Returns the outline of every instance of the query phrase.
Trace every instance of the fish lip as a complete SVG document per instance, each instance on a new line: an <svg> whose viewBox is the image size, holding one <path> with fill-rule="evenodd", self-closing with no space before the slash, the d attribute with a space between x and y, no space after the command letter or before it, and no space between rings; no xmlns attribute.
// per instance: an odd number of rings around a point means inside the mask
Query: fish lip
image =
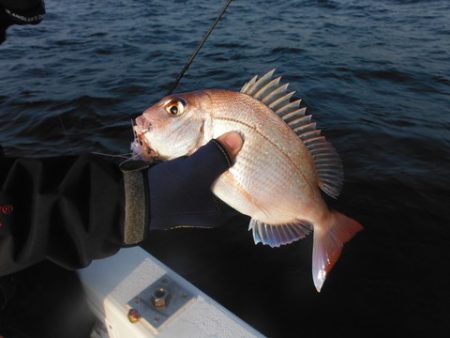
<svg viewBox="0 0 450 338"><path fill-rule="evenodd" d="M158 152L154 149L152 148L151 144L145 136L146 133L150 131L151 127L151 125L149 125L147 129L142 129L139 125L135 124L133 126L133 130L135 138L135 142L141 146L143 150L142 153L145 154L145 157L150 157L151 159L155 159L159 157L159 156Z"/></svg>
<svg viewBox="0 0 450 338"><path fill-rule="evenodd" d="M145 123L145 128L141 125L136 122L136 119L132 119L133 132L134 132L135 139L142 147L142 145L146 145L147 147L151 148L150 143L149 145L145 137L145 134L151 130L152 126L151 122L147 121L146 125Z"/></svg>

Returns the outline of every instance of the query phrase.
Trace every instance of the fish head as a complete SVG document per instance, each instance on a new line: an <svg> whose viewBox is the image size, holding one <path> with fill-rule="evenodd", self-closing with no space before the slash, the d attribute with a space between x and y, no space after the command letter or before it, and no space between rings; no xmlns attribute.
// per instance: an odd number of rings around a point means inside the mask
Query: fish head
<svg viewBox="0 0 450 338"><path fill-rule="evenodd" d="M208 136L205 132L205 125L210 119L210 114L208 113L210 106L210 99L207 93L203 91L195 91L197 92L183 93L166 96L157 103L147 109L136 119L133 127L135 135L135 140L132 145L132 151L139 157L144 160L150 161L154 159L167 160L191 154L208 141Z"/></svg>

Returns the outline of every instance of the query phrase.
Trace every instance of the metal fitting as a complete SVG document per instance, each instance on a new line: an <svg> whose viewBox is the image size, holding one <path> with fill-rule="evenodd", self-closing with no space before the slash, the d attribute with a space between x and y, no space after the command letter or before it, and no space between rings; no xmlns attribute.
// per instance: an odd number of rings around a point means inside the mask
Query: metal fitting
<svg viewBox="0 0 450 338"><path fill-rule="evenodd" d="M129 310L128 314L128 318L131 323L135 323L139 321L141 317L138 311L137 310L132 308L132 309Z"/></svg>
<svg viewBox="0 0 450 338"><path fill-rule="evenodd" d="M157 308L162 308L166 306L167 305L169 293L167 289L163 288L159 288L155 290L154 289L151 300L153 306Z"/></svg>

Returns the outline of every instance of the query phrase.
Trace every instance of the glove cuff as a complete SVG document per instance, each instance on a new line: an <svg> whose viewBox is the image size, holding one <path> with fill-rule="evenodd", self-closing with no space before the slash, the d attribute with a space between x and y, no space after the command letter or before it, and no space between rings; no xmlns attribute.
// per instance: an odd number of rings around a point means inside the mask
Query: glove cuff
<svg viewBox="0 0 450 338"><path fill-rule="evenodd" d="M135 245L143 241L146 235L149 215L148 179L146 169L149 167L147 163L140 161L132 161L130 162L126 162L120 165L120 168L123 174L124 189L125 195L125 210L124 221L122 231L122 240L125 245Z"/></svg>

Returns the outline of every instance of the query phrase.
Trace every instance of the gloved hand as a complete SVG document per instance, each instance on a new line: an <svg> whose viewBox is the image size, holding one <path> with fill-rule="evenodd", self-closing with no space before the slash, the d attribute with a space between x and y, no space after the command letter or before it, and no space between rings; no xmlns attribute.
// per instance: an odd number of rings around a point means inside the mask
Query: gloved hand
<svg viewBox="0 0 450 338"><path fill-rule="evenodd" d="M231 132L221 136L216 140L212 140L189 157L183 157L157 164L148 170L150 209L150 230L167 229L186 226L197 227L215 227L224 224L238 213L212 194L211 187L215 180L224 172L230 168L243 143L241 136L237 133Z"/></svg>

